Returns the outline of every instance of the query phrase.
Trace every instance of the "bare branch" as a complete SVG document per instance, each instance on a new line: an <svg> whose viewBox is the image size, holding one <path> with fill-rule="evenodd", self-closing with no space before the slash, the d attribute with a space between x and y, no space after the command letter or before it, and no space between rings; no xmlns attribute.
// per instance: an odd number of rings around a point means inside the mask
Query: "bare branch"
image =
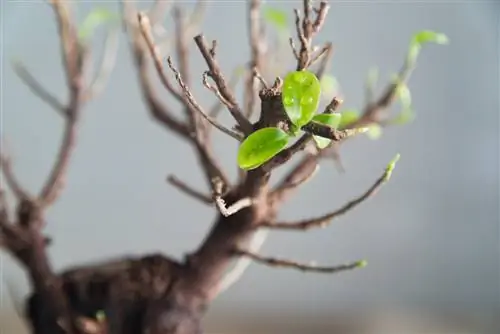
<svg viewBox="0 0 500 334"><path fill-rule="evenodd" d="M297 61L298 59L299 61L299 51L298 53L297 48L294 41L292 37L290 37L289 40L289 44L292 50L293 54Z"/></svg>
<svg viewBox="0 0 500 334"><path fill-rule="evenodd" d="M326 58L330 57L332 48L332 43L328 42L325 46L324 45L321 49L316 55L312 56L312 58L310 62L310 65L314 65L316 61L320 60L318 59Z"/></svg>
<svg viewBox="0 0 500 334"><path fill-rule="evenodd" d="M14 173L12 169L11 162L8 157L4 155L0 155L0 166L4 176L6 183L10 190L11 190L18 200L26 199L31 197L25 189L21 185Z"/></svg>
<svg viewBox="0 0 500 334"><path fill-rule="evenodd" d="M83 95L82 100L87 101L93 98L102 93L103 90L109 79L111 73L115 65L118 52L119 42L119 29L112 29L108 32L105 43L103 54L101 59L99 68L92 82L87 90Z"/></svg>
<svg viewBox="0 0 500 334"><path fill-rule="evenodd" d="M240 141L244 138L240 134L225 127L220 124L214 119L209 116L204 112L202 108L196 101L191 92L184 82L178 70L173 66L172 61L169 56L167 60L170 68L175 75L177 81L182 90L187 101L193 109L206 119L209 123L221 131L239 141Z"/></svg>
<svg viewBox="0 0 500 334"><path fill-rule="evenodd" d="M254 111L256 105L257 95L254 70L259 71L262 69L262 58L263 54L262 49L261 29L260 14L261 0L251 0L248 4L248 25L249 37L248 35L251 53L251 59L249 63L249 69L245 86L244 103L245 117L250 118Z"/></svg>
<svg viewBox="0 0 500 334"><path fill-rule="evenodd" d="M178 135L184 138L190 138L190 131L184 123L178 120L173 116L171 111L159 100L154 91L148 71L148 64L146 60L146 56L147 50L142 42L145 40L142 24L137 25L138 21L132 21L132 10L128 1L120 2L123 6L126 27L130 30L131 38L131 45L136 64L138 76L140 81L140 85L144 99L148 106L151 114L158 122ZM167 80L166 81L172 88L172 95L180 95L180 93L176 92ZM136 20L138 14L134 14L134 20ZM142 20L146 16L139 16ZM163 74L163 67L161 67L162 71ZM183 100L181 95L181 102ZM146 40L146 46L148 45Z"/></svg>
<svg viewBox="0 0 500 334"><path fill-rule="evenodd" d="M213 182L213 198L221 214L226 217L230 216L245 208L250 207L253 203L252 198L243 198L238 200L229 206L227 206L226 202L222 197L224 189L223 190L224 183L219 179L215 179L211 182Z"/></svg>
<svg viewBox="0 0 500 334"><path fill-rule="evenodd" d="M37 81L37 80L21 62L15 62L13 68L15 72L19 77L28 87L33 93L56 110L61 116L65 116L65 109L62 103L55 97L44 88L42 84Z"/></svg>
<svg viewBox="0 0 500 334"><path fill-rule="evenodd" d="M322 28L327 16L329 9L330 6L324 1L320 2L320 7L316 11L317 16L315 21L312 27L312 31L317 34L321 29Z"/></svg>
<svg viewBox="0 0 500 334"><path fill-rule="evenodd" d="M173 175L169 175L167 179L168 182L182 192L206 204L211 204L214 202L212 198L208 195L206 195L197 190L194 189L185 183L174 176Z"/></svg>
<svg viewBox="0 0 500 334"><path fill-rule="evenodd" d="M229 80L228 85L231 90L234 90L240 78L241 78L240 69L236 68L238 69L233 70L233 72ZM216 118L220 112L223 108L225 105L227 108L227 105L221 102L220 97L217 102L210 109L209 116Z"/></svg>
<svg viewBox="0 0 500 334"><path fill-rule="evenodd" d="M285 222L270 222L260 225L263 227L277 229L304 230L317 227L323 228L328 226L334 218L336 218L350 211L365 201L376 193L380 189L382 185L386 183L392 170L386 169L383 173L367 191L360 196L349 202L339 209L332 212L316 218L304 220L302 221L289 223Z"/></svg>
<svg viewBox="0 0 500 334"><path fill-rule="evenodd" d="M39 197L43 205L51 205L57 198L59 193L62 189L64 179L68 170L71 155L76 141L77 119L76 113L78 112L78 107L76 104L74 109L68 109L68 112L72 114L66 121L66 123L62 141L56 160L48 178L40 193Z"/></svg>
<svg viewBox="0 0 500 334"><path fill-rule="evenodd" d="M163 85L178 101L183 102L182 95L174 87L167 77L163 67L160 54L158 48L155 44L151 31L151 26L148 17L142 13L139 13L138 16L140 31L145 41L153 61L155 67L159 77Z"/></svg>
<svg viewBox="0 0 500 334"><path fill-rule="evenodd" d="M255 253L248 251L237 249L234 253L239 256L244 256L262 264L274 267L290 268L306 272L329 273L336 273L355 269L365 267L367 262L363 260L341 265L333 266L318 266L313 263L311 264L306 264L284 259L268 257L264 257Z"/></svg>
<svg viewBox="0 0 500 334"><path fill-rule="evenodd" d="M253 128L250 122L243 114L233 94L229 89L218 65L214 58L213 52L211 52L211 48L209 48L203 35L197 35L194 39L209 68L209 74L212 78L224 99L229 102L231 107L228 108L233 117L244 134L247 135L251 132Z"/></svg>

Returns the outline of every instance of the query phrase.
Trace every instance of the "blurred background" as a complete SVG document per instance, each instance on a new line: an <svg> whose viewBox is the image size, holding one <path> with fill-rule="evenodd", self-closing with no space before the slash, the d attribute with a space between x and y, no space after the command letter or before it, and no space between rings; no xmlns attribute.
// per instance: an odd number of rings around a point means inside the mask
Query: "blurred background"
<svg viewBox="0 0 500 334"><path fill-rule="evenodd" d="M389 184L365 204L323 229L304 232L272 232L260 252L265 254L330 265L366 258L369 264L366 268L336 275L310 274L252 264L239 282L213 302L206 320L209 333L500 333L499 190L499 99L500 1L334 1L317 45L330 39L334 44L334 54L329 73L338 79L345 108L363 108L364 81L371 67L379 67L378 93L402 64L412 34L424 28L445 33L451 40L449 46L425 46L409 84L417 117L410 125L387 128L377 141L361 136L342 145L341 152L346 173L339 173L332 162L324 161L318 174L282 209L281 218L291 220L326 213L365 191L397 152L402 156ZM121 35L116 67L102 96L86 106L77 147L62 198L48 213L47 233L55 240L49 251L56 269L122 256L161 252L180 258L198 245L215 217L214 210L182 195L164 181L169 173L206 187L191 148L151 120L142 101L126 39ZM38 191L55 156L62 129L61 119L25 87L12 70L12 61L22 61L49 90L62 99L67 98L53 13L45 1L2 1L2 132L14 162L15 172L27 188ZM246 1L210 1L201 29L207 38L218 40L218 60L227 75L248 60ZM30 290L21 268L2 252L0 333L26 333L21 321L13 309ZM205 65L193 42L190 55L195 96L202 105L209 107L216 99L200 84ZM216 132L216 151L231 176L236 177L236 144ZM79 21L97 6L118 10L116 1L81 1L74 1ZM301 1L266 1L267 5L286 10L292 23L292 9L301 6ZM99 55L105 30L96 31L94 55ZM167 31L172 27L170 14L164 17ZM148 8L150 1L138 1L139 7ZM183 7L192 8L194 2L184 0ZM229 115L220 118L226 124L232 124ZM287 170L278 170L275 180ZM242 84L236 92L242 97Z"/></svg>

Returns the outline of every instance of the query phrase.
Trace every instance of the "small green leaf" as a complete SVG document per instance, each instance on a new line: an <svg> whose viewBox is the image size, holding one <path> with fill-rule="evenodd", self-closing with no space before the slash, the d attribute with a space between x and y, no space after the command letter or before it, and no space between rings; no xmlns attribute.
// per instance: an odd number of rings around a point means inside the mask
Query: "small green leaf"
<svg viewBox="0 0 500 334"><path fill-rule="evenodd" d="M382 134L382 128L379 124L375 123L372 123L368 128L368 132L367 130L366 135L372 140L376 140L380 138Z"/></svg>
<svg viewBox="0 0 500 334"><path fill-rule="evenodd" d="M282 10L273 7L265 6L263 10L264 17L266 21L272 24L277 28L282 30L288 28L288 20L286 12Z"/></svg>
<svg viewBox="0 0 500 334"><path fill-rule="evenodd" d="M284 78L282 96L283 105L288 116L293 124L300 128L311 120L317 110L321 93L321 85L314 73L305 70L291 72Z"/></svg>
<svg viewBox="0 0 500 334"><path fill-rule="evenodd" d="M326 125L332 128L337 129L342 117L341 114L337 113L332 113L334 114L319 114L314 116L312 120L312 121ZM314 141L315 141L318 148L322 149L326 147L330 144L331 140L332 139L325 138L318 136L313 136Z"/></svg>
<svg viewBox="0 0 500 334"><path fill-rule="evenodd" d="M414 64L420 52L422 45L428 43L434 43L444 45L449 43L448 37L444 34L426 30L418 32L414 35L410 43L410 46L408 51L407 60L410 65Z"/></svg>
<svg viewBox="0 0 500 334"><path fill-rule="evenodd" d="M358 261L356 264L358 269L359 268L363 268L367 266L368 264L369 263L365 260L360 260L362 261Z"/></svg>
<svg viewBox="0 0 500 334"><path fill-rule="evenodd" d="M358 112L354 110L346 110L342 112L341 115L342 116L341 121L338 127L341 129L345 128L348 125L358 120L359 116Z"/></svg>
<svg viewBox="0 0 500 334"><path fill-rule="evenodd" d="M414 35L413 40L417 43L421 45L425 43L434 43L442 45L448 44L450 42L449 41L448 37L444 34L432 31L426 30L418 32Z"/></svg>
<svg viewBox="0 0 500 334"><path fill-rule="evenodd" d="M238 153L237 160L239 167L245 170L250 170L258 167L270 159L286 147L290 139L289 135L281 129L273 127L266 127L258 130L249 135L240 145Z"/></svg>
<svg viewBox="0 0 500 334"><path fill-rule="evenodd" d="M78 32L80 39L87 39L99 25L106 23L111 23L109 22L117 21L119 17L116 13L112 12L108 9L99 7L90 12L84 20Z"/></svg>
<svg viewBox="0 0 500 334"><path fill-rule="evenodd" d="M398 85L397 89L396 94L401 103L403 107L403 108L407 108L411 107L412 100L410 91L408 87L404 82L400 82Z"/></svg>
<svg viewBox="0 0 500 334"><path fill-rule="evenodd" d="M322 95L326 100L331 100L334 96L338 94L339 88L340 86L338 81L334 76L330 75L324 75L320 80Z"/></svg>
<svg viewBox="0 0 500 334"><path fill-rule="evenodd" d="M415 119L415 115L413 110L410 106L409 108L403 108L401 112L391 120L391 124L398 125L402 125L407 124L411 122Z"/></svg>
<svg viewBox="0 0 500 334"><path fill-rule="evenodd" d="M390 162L387 166L385 172L385 181L387 181L389 180L396 165L400 158L400 154L398 153Z"/></svg>

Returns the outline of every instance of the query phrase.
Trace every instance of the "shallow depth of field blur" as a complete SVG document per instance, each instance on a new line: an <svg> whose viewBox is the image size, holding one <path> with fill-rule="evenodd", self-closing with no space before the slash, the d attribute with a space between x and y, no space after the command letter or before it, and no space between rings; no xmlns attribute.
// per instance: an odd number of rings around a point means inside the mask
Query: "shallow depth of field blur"
<svg viewBox="0 0 500 334"><path fill-rule="evenodd" d="M377 66L380 74L377 94L401 65L412 34L424 28L445 33L451 41L448 46L424 46L409 84L417 116L412 124L385 129L380 140L371 140L363 135L343 145L341 152L346 172L340 175L331 161L324 161L318 174L285 207L280 218L292 220L328 212L361 193L378 177L389 160L399 151L401 158L389 183L373 198L326 228L303 233L273 231L260 253L323 264L338 264L366 258L368 267L336 275L307 273L252 264L241 280L214 302L206 319L208 333L462 333L479 334L500 333L499 200L499 99L500 1L463 1L332 1L328 19L316 43L330 40L335 44L330 73L338 79L345 109L363 107L363 85L370 68ZM179 258L199 244L213 221L215 211L174 190L164 180L171 173L191 183L206 187L190 147L152 121L143 104L128 47L122 35L116 67L104 94L87 106L76 151L62 199L48 212L48 234L55 240L49 251L56 268L124 255L163 252ZM42 1L2 1L3 42L2 130L13 156L15 172L27 187L38 189L51 164L63 126L59 118L49 107L32 95L11 70L11 60L20 60L53 92L63 99L66 95L52 10ZM234 68L245 64L249 57L246 26L245 1L210 1L202 31L208 39L218 39L217 58L228 77ZM0 304L0 334L26 333L13 307L29 292L27 282L18 266L2 253ZM211 106L215 97L201 85L201 73L207 68L193 42L190 55L194 95L202 105ZM236 144L216 131L216 151L231 176L236 176ZM80 20L97 5L117 10L116 2L81 1L77 7ZM292 8L302 5L300 1L266 1L270 5L287 10L292 24ZM96 53L100 50L103 33L100 29L95 38ZM226 112L220 120L229 125L232 120ZM165 19L167 30L172 27L169 14ZM140 1L142 7L147 8L147 1ZM237 91L242 97L242 84Z"/></svg>

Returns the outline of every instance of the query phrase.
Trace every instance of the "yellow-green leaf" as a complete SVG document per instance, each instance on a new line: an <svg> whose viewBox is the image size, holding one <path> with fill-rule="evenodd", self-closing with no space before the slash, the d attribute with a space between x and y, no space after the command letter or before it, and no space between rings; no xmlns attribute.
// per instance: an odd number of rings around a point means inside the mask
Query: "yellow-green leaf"
<svg viewBox="0 0 500 334"><path fill-rule="evenodd" d="M97 27L102 24L107 23L113 22L118 20L118 14L111 11L105 8L100 7L91 11L84 20L79 29L78 34L81 39L85 39L89 38Z"/></svg>

